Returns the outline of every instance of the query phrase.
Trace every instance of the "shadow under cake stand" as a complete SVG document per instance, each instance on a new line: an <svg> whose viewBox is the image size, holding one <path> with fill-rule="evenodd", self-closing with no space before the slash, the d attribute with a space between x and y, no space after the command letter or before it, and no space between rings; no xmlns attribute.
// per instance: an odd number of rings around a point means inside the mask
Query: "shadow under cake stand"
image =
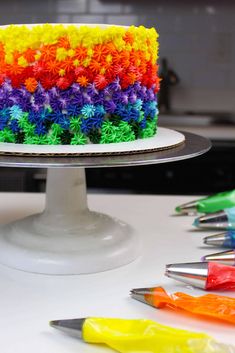
<svg viewBox="0 0 235 353"><path fill-rule="evenodd" d="M85 168L146 165L176 161L198 156L208 151L211 146L209 139L184 131L184 142L172 148L147 152L110 155L56 156L56 157L12 154L0 156L0 166L11 167L48 168L46 190L46 204L43 212L0 226L0 263L10 267L29 272L60 275L90 273L99 272L115 268L131 262L140 255L140 243L138 232L131 226L122 221L101 213L90 211L87 204L87 197L85 173ZM173 131L168 129L162 129L168 131Z"/></svg>

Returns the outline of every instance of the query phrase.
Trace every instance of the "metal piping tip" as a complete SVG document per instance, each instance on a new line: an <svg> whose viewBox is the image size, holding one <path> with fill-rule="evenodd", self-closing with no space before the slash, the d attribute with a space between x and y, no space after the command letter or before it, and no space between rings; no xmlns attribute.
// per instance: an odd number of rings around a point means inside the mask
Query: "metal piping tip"
<svg viewBox="0 0 235 353"><path fill-rule="evenodd" d="M189 215L193 215L197 214L197 201L191 201L193 202L189 202L176 207L175 210L177 213L182 214Z"/></svg>
<svg viewBox="0 0 235 353"><path fill-rule="evenodd" d="M153 294L155 287L152 287L148 288L140 288L132 289L130 292L130 294L132 298L149 305L155 307L154 303L153 302Z"/></svg>
<svg viewBox="0 0 235 353"><path fill-rule="evenodd" d="M229 224L228 222L228 218L224 211L220 211L218 212L212 213L201 216L195 219L193 225L197 227L211 229L217 229L215 228L221 229L225 229L227 228Z"/></svg>
<svg viewBox="0 0 235 353"><path fill-rule="evenodd" d="M226 232L224 232L222 233L213 235L205 237L203 240L204 244L210 245L219 246L223 245L224 241L227 239L226 234Z"/></svg>
<svg viewBox="0 0 235 353"><path fill-rule="evenodd" d="M166 265L166 268L165 275L173 279L175 279L190 285L204 289L205 289L206 285L207 278L208 272L208 263L206 262L198 262L194 263L186 263L172 264Z"/></svg>
<svg viewBox="0 0 235 353"><path fill-rule="evenodd" d="M211 254L204 256L206 262L207 261L214 261L227 265L231 265L231 266L235 265L235 251L233 250L228 250L230 251L225 251L217 253Z"/></svg>
<svg viewBox="0 0 235 353"><path fill-rule="evenodd" d="M151 305L145 298L144 294L140 293L132 293L130 294L132 298L138 301L142 302L146 304Z"/></svg>
<svg viewBox="0 0 235 353"><path fill-rule="evenodd" d="M70 335L80 338L82 338L82 328L86 318L81 318L79 319L58 320L53 320L49 322L50 326L51 326Z"/></svg>

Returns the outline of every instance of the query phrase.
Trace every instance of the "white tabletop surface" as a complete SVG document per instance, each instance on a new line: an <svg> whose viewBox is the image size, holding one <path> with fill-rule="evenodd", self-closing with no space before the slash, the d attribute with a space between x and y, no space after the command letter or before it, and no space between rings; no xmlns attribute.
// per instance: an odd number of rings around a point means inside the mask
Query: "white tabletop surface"
<svg viewBox="0 0 235 353"><path fill-rule="evenodd" d="M206 293L184 285L164 276L165 264L170 263L199 261L203 255L217 251L219 249L202 246L202 238L215 232L196 231L192 226L193 217L173 216L175 205L194 199L196 197L168 196L106 195L98 194L88 196L90 209L100 211L119 218L134 226L140 232L143 244L141 256L130 264L114 270L90 275L54 276L33 274L11 269L0 264L0 300L1 304L0 325L0 335L1 353L85 353L114 352L102 346L89 345L49 327L48 321L54 319L79 318L90 316L129 318L145 318L157 321L160 323L186 329L205 332L222 342L235 344L234 326L224 323L209 321L178 314L166 309L158 310L129 298L129 292L130 288L153 286L163 286L168 292L183 291L192 295L201 295ZM0 214L0 222L5 223L43 210L45 198L43 194L1 193ZM235 296L234 292L226 295Z"/></svg>

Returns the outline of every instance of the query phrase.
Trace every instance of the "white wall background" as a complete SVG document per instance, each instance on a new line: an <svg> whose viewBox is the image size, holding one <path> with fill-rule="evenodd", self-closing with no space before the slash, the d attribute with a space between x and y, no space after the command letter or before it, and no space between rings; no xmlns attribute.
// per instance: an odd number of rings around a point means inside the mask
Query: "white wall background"
<svg viewBox="0 0 235 353"><path fill-rule="evenodd" d="M167 0L54 0L0 0L0 24L22 23L66 22L105 23L127 25L132 24L137 25L154 26L160 34L160 56L168 58L170 65L177 73L181 80L179 85L173 89L173 108L183 110L198 110L235 112L235 1L225 0Z"/></svg>

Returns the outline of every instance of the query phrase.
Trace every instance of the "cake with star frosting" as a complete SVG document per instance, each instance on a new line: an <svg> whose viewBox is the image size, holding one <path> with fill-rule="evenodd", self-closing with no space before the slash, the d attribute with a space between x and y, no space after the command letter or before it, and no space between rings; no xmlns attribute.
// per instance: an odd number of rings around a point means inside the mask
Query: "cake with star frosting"
<svg viewBox="0 0 235 353"><path fill-rule="evenodd" d="M154 28L98 25L88 25L42 24L40 25L16 25L0 26L0 142L6 143L50 145L68 145L101 144L133 141L139 139L151 137L156 134L158 113L157 106L157 93L159 89L159 81L157 69L158 47L158 35Z"/></svg>

